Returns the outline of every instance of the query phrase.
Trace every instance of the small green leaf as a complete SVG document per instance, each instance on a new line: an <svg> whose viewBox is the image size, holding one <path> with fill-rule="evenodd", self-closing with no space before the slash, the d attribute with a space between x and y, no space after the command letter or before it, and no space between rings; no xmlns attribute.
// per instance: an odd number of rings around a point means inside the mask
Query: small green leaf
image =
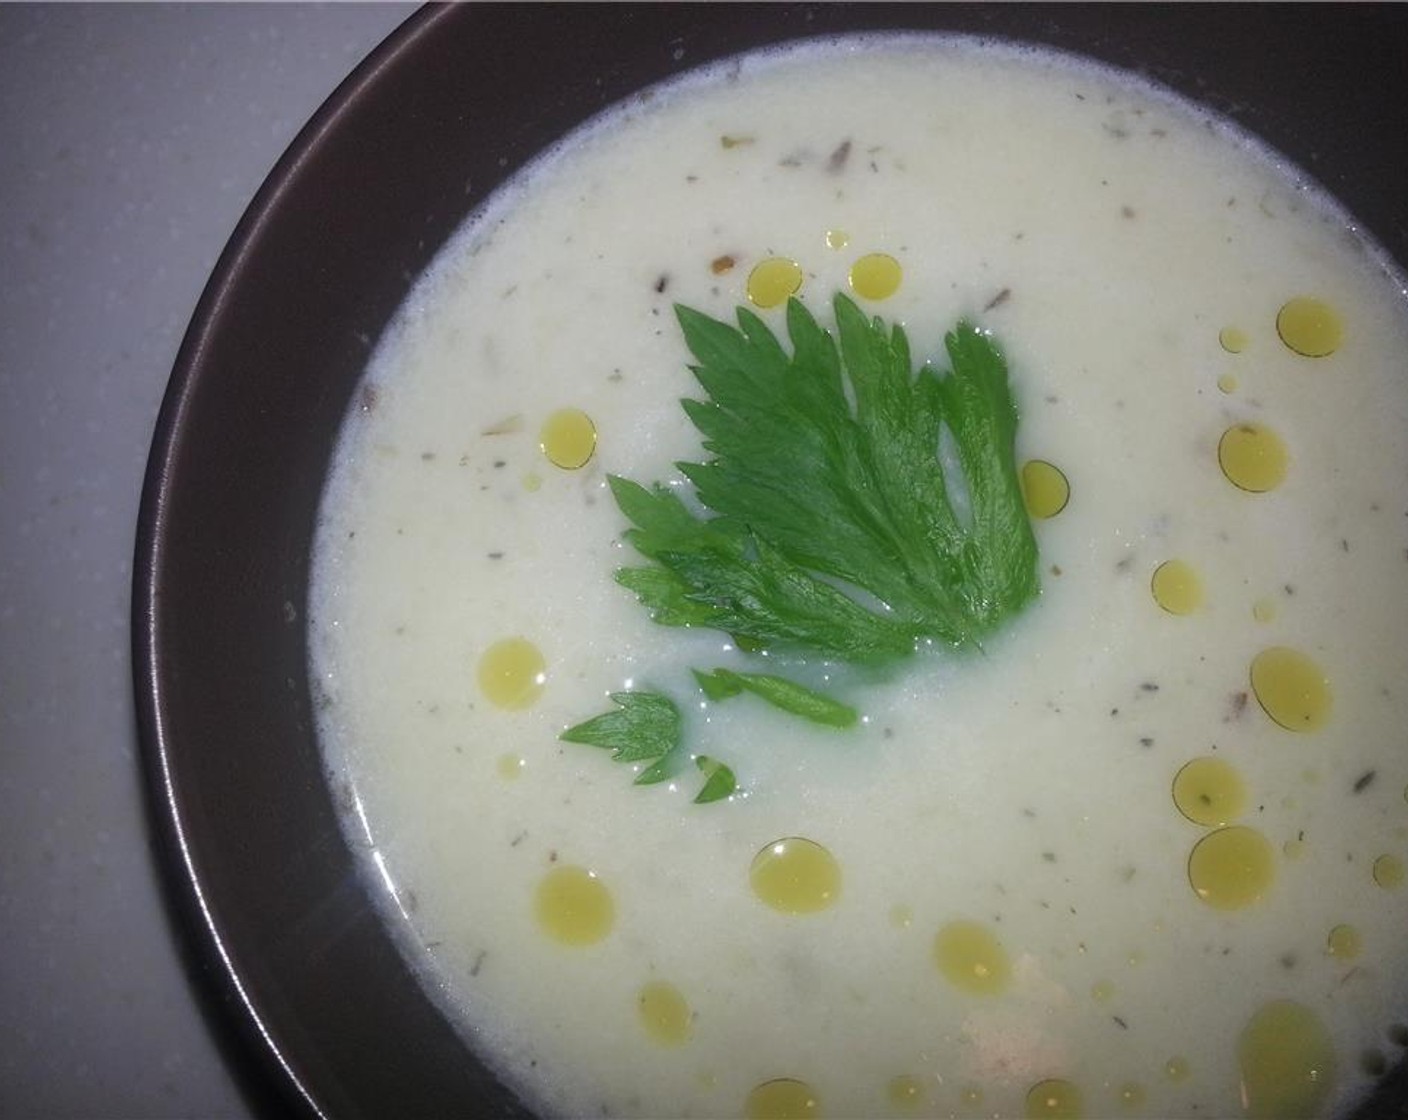
<svg viewBox="0 0 1408 1120"><path fill-rule="evenodd" d="M720 670L710 673L695 669L693 675L708 700L717 702L739 695L743 690L743 685L736 680L736 675Z"/></svg>
<svg viewBox="0 0 1408 1120"><path fill-rule="evenodd" d="M728 766L706 755L698 755L695 759L696 767L707 776L704 784L694 799L695 803L702 804L724 799L732 795L738 789L734 773Z"/></svg>
<svg viewBox="0 0 1408 1120"><path fill-rule="evenodd" d="M746 690L760 697L777 708L821 724L841 728L853 726L859 717L854 708L784 677L769 674L739 673L723 668L718 668L709 674L694 669L694 675L708 698L716 701L737 695Z"/></svg>
<svg viewBox="0 0 1408 1120"><path fill-rule="evenodd" d="M613 760L624 762L652 761L656 764L679 746L681 739L681 719L677 706L663 694L647 692L616 692L609 697L618 708L567 729L559 735L560 740L611 749ZM646 781L644 772L637 781Z"/></svg>

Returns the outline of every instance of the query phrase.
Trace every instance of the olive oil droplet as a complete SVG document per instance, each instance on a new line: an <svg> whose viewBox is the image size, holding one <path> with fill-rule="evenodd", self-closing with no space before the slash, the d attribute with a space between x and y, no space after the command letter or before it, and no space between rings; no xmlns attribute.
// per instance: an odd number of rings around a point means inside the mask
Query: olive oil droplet
<svg viewBox="0 0 1408 1120"><path fill-rule="evenodd" d="M890 1080L887 1087L887 1097L894 1107L902 1109L916 1109L923 1104L926 1096L923 1082L917 1077L910 1075L899 1075Z"/></svg>
<svg viewBox="0 0 1408 1120"><path fill-rule="evenodd" d="M1385 854L1378 857L1374 862L1372 872L1373 879L1378 886L1385 889L1395 889L1402 885L1404 878L1404 865L1398 857L1389 854Z"/></svg>
<svg viewBox="0 0 1408 1120"><path fill-rule="evenodd" d="M480 658L477 675L479 686L486 698L497 707L510 710L520 710L531 706L539 697L546 681L546 664L541 653L534 644L520 636L499 641L488 648Z"/></svg>
<svg viewBox="0 0 1408 1120"><path fill-rule="evenodd" d="M749 1092L745 1106L745 1113L749 1120L803 1120L807 1118L820 1116L820 1103L814 1090L804 1082L788 1078L781 1078L762 1083Z"/></svg>
<svg viewBox="0 0 1408 1120"><path fill-rule="evenodd" d="M1166 612L1176 615L1189 615L1201 606L1203 599L1201 582L1195 569L1181 559L1171 559L1159 565L1155 570L1151 579L1151 592L1156 603Z"/></svg>
<svg viewBox="0 0 1408 1120"><path fill-rule="evenodd" d="M1167 1079L1174 1082L1181 1082L1187 1079L1191 1071L1189 1064L1186 1059L1180 1056L1171 1057L1165 1064L1164 1071Z"/></svg>
<svg viewBox="0 0 1408 1120"><path fill-rule="evenodd" d="M836 229L831 229L826 231L825 238L825 243L828 248L834 250L839 250L845 248L849 243L850 239L849 234L842 230Z"/></svg>
<svg viewBox="0 0 1408 1120"><path fill-rule="evenodd" d="M1275 620L1277 616L1277 607L1274 600L1266 597L1257 600L1253 605L1252 610L1253 618L1260 623L1268 623Z"/></svg>
<svg viewBox="0 0 1408 1120"><path fill-rule="evenodd" d="M512 753L500 755L496 761L496 770L500 778L510 781L515 780L520 777L526 764L526 760Z"/></svg>
<svg viewBox="0 0 1408 1120"><path fill-rule="evenodd" d="M1351 925L1341 924L1332 928L1327 938L1327 951L1331 957L1344 960L1353 960L1359 957L1362 950L1362 937L1359 931Z"/></svg>
<svg viewBox="0 0 1408 1120"><path fill-rule="evenodd" d="M688 1003L682 993L672 984L662 981L650 981L638 991L637 1006L640 1021L647 1034L656 1041L666 1045L681 1045L689 1039L692 1027L692 1017Z"/></svg>
<svg viewBox="0 0 1408 1120"><path fill-rule="evenodd" d="M1317 1015L1307 1007L1286 999L1269 1003L1254 1013L1239 1037L1237 1055L1245 1113L1252 1118L1275 1118L1317 1115L1331 1090L1335 1079L1335 1057L1332 1039Z"/></svg>
<svg viewBox="0 0 1408 1120"><path fill-rule="evenodd" d="M1233 826L1219 829L1204 837L1194 848L1189 858L1188 873L1191 886L1200 899L1214 908L1224 910L1241 909L1258 901L1268 890L1274 878L1274 855L1270 844L1260 832L1244 826Z"/></svg>
<svg viewBox="0 0 1408 1120"><path fill-rule="evenodd" d="M1054 1120L1078 1120L1082 1115L1083 1101L1079 1089L1072 1083L1063 1079L1047 1079L1036 1084L1028 1091L1025 1101L1025 1116L1031 1120L1050 1117Z"/></svg>
<svg viewBox="0 0 1408 1120"><path fill-rule="evenodd" d="M1119 1098L1122 1108L1128 1111L1137 1110L1145 1104L1147 1097L1147 1092L1142 1084L1130 1082L1121 1086L1119 1092Z"/></svg>
<svg viewBox="0 0 1408 1120"><path fill-rule="evenodd" d="M1064 474L1054 464L1041 460L1030 460L1022 466L1020 480L1024 501L1030 516L1040 519L1049 519L1061 513L1068 503L1070 494L1069 482Z"/></svg>
<svg viewBox="0 0 1408 1120"><path fill-rule="evenodd" d="M750 301L760 308L767 309L780 305L800 289L803 277L800 266L796 262L783 258L769 258L762 261L753 268L747 280L747 294Z"/></svg>
<svg viewBox="0 0 1408 1120"><path fill-rule="evenodd" d="M770 907L784 913L801 914L822 911L835 904L841 887L840 865L824 846L806 838L790 837L776 841L762 849L754 858L750 871L750 883L755 894Z"/></svg>
<svg viewBox="0 0 1408 1120"><path fill-rule="evenodd" d="M936 935L933 946L933 958L940 971L951 984L966 992L982 995L998 994L1007 988L1011 975L1011 968L1007 953L1001 944L984 926L972 921L960 920L945 925Z"/></svg>
<svg viewBox="0 0 1408 1120"><path fill-rule="evenodd" d="M902 267L896 259L884 253L872 253L859 258L852 266L849 276L850 286L857 295L864 299L875 301L887 299L897 291L902 279Z"/></svg>
<svg viewBox="0 0 1408 1120"><path fill-rule="evenodd" d="M1286 302L1280 309L1276 318L1276 331L1283 343L1294 352L1306 357L1316 358L1328 356L1338 349L1342 341L1343 329L1339 316L1334 309L1322 301L1306 297L1297 297Z"/></svg>
<svg viewBox="0 0 1408 1120"><path fill-rule="evenodd" d="M1284 480L1287 472L1288 456L1284 443L1274 431L1263 425L1251 422L1244 422L1232 426L1223 433L1218 445L1218 460L1222 471L1229 481L1242 490L1253 493L1265 493L1277 488Z"/></svg>
<svg viewBox="0 0 1408 1120"><path fill-rule="evenodd" d="M592 871L579 866L558 866L549 871L540 882L536 896L536 916L541 927L551 938L565 945L582 946L594 944L605 938L614 926L615 908L611 893Z"/></svg>
<svg viewBox="0 0 1408 1120"><path fill-rule="evenodd" d="M1107 980L1100 980L1093 984L1091 990L1091 996L1097 1002L1106 1003L1113 997L1115 990L1114 984Z"/></svg>
<svg viewBox="0 0 1408 1120"><path fill-rule="evenodd" d="M556 410L545 421L540 432L540 448L549 461L558 467L566 470L576 470L586 465L594 455L597 439L597 430L594 423L586 413L574 408Z"/></svg>
<svg viewBox="0 0 1408 1120"><path fill-rule="evenodd" d="M1245 786L1237 770L1221 759L1204 757L1190 761L1178 771L1173 783L1173 799L1180 812L1192 822L1202 825L1216 827L1225 826L1240 817L1245 810L1246 796Z"/></svg>
<svg viewBox="0 0 1408 1120"><path fill-rule="evenodd" d="M1246 350L1250 341L1245 331L1234 326L1228 326L1221 330L1218 337L1220 346L1228 353L1239 354Z"/></svg>
<svg viewBox="0 0 1408 1120"><path fill-rule="evenodd" d="M1271 647L1255 656L1250 669L1250 683L1260 705L1273 721L1287 730L1302 732L1314 731L1322 726L1328 717L1332 701L1328 680L1321 668L1304 653L1285 647Z"/></svg>

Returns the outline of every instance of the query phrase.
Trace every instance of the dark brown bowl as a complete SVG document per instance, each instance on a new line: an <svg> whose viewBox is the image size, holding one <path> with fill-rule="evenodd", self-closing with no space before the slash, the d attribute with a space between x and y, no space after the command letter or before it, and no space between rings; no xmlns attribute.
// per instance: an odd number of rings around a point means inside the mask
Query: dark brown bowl
<svg viewBox="0 0 1408 1120"><path fill-rule="evenodd" d="M531 155L599 109L678 71L767 42L861 29L940 28L1049 43L1149 75L1221 111L1271 143L1331 190L1398 261L1408 261L1408 7L1147 6L472 6L421 11L369 58L323 106L268 178L225 250L187 332L159 419L143 496L135 566L134 625L137 706L157 837L210 1005L226 1027L236 1068L265 1087L254 1099L273 1114L295 1107L328 1116L527 1115L462 1044L412 978L372 902L341 830L314 733L305 663L305 604L313 520L337 430L371 349L418 273L469 212ZM1364 1115L1408 1116L1403 1067L1386 1078Z"/></svg>

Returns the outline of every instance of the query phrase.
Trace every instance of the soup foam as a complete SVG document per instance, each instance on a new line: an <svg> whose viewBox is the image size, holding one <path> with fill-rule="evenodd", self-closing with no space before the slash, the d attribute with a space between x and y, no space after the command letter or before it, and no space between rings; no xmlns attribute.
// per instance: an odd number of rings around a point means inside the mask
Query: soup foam
<svg viewBox="0 0 1408 1120"><path fill-rule="evenodd" d="M312 671L331 778L407 952L469 1040L537 1111L613 1115L1215 1115L1349 1107L1408 1041L1407 889L1399 885L1408 848L1408 486L1408 322L1401 279L1331 200L1240 132L1162 91L1064 56L963 39L853 38L733 60L632 100L538 160L472 218L422 281L378 348L348 419L322 513L315 559ZM745 699L704 703L689 668L768 669L721 635L656 626L611 573L634 560L605 477L681 481L675 462L704 456L678 400L698 395L672 304L730 319L737 305L772 303L800 278L798 295L829 328L835 291L907 330L916 359L944 364L942 337L963 316L991 331L1006 353L1021 414L1018 461L1049 463L1070 497L1041 511L1041 599L976 656L929 651L883 679L835 666L789 666L859 707L864 719L849 732L814 727ZM697 775L643 788L608 753L557 738L627 688L658 688L682 701L689 747L733 766L742 791L724 804L693 805ZM778 896L755 860L802 853ZM781 306L758 311L780 333Z"/></svg>

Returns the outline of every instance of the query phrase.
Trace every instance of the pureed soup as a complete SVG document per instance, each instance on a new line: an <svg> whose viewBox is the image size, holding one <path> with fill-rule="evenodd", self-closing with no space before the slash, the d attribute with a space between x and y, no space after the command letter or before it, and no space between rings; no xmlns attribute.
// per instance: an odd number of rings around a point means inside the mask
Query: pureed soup
<svg viewBox="0 0 1408 1120"><path fill-rule="evenodd" d="M472 1043L542 1113L659 1116L1286 1115L1347 1109L1408 1046L1408 758L1402 746L1408 715L1408 322L1401 281L1337 209L1238 132L1162 92L1066 58L962 39L854 38L735 60L636 99L540 160L474 217L423 280L376 353L347 423L318 533L312 667L331 777L408 954ZM837 292L907 333L914 363L950 369L943 337L967 319L1004 353L1019 413L1015 460L1039 549L1040 596L977 644L957 652L936 641L880 669L762 649L714 629L659 625L613 573L649 563L631 546L607 476L662 483L703 515L677 463L710 459L680 399L703 399L674 305L731 322L742 305L785 342L789 296L835 334ZM628 692L670 697L681 714L681 763L659 784L635 783L650 763L561 738ZM785 677L858 713L854 726L831 727L695 679L717 669ZM695 803L732 772L732 796Z"/></svg>

